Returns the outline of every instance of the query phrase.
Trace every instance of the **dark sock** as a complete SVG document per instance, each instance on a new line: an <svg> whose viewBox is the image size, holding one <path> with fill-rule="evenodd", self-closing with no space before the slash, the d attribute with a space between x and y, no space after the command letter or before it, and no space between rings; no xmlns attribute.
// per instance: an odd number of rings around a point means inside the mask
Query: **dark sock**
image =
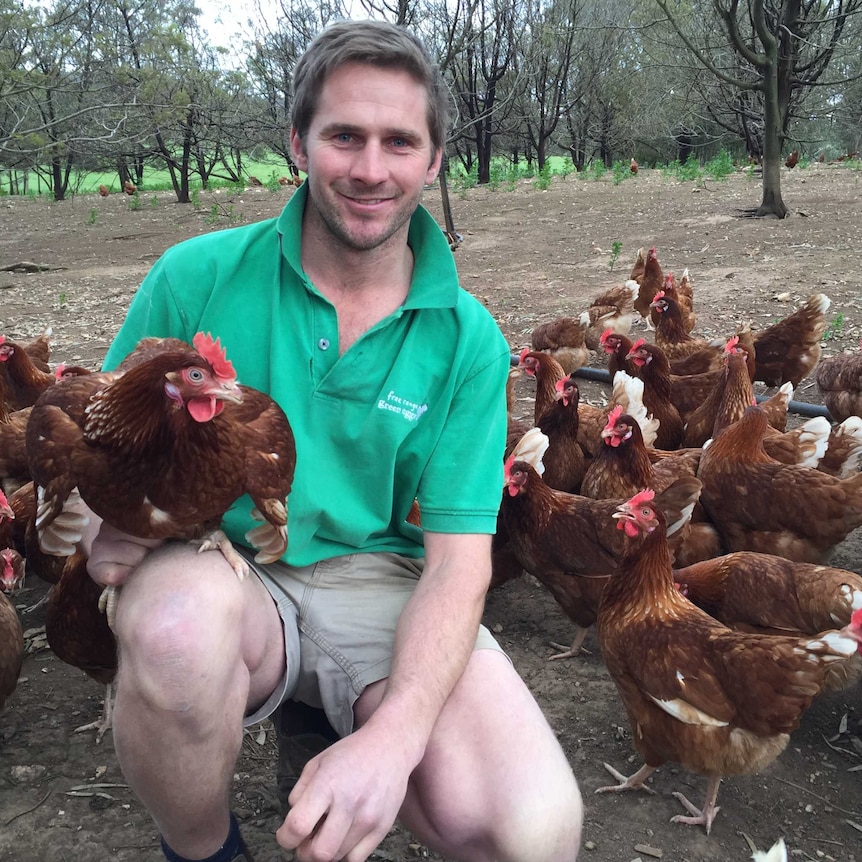
<svg viewBox="0 0 862 862"><path fill-rule="evenodd" d="M168 862L229 862L246 853L246 850L235 815L231 812L229 833L224 843L215 853L202 860L190 860L177 853L168 846L164 838L160 838L162 850Z"/></svg>

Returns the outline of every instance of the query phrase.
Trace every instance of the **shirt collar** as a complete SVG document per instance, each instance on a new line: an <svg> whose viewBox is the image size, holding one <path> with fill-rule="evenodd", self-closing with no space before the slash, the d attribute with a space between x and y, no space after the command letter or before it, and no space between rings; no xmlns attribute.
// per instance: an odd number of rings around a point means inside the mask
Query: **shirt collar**
<svg viewBox="0 0 862 862"><path fill-rule="evenodd" d="M454 259L444 233L431 215L424 207L420 206L411 218L408 235L408 243L414 253L414 270L410 289L403 308L451 308L457 304L459 285ZM282 254L289 265L301 279L308 280L301 266L301 232L302 218L307 197L307 184L303 183L292 195L277 221L277 229L280 237Z"/></svg>

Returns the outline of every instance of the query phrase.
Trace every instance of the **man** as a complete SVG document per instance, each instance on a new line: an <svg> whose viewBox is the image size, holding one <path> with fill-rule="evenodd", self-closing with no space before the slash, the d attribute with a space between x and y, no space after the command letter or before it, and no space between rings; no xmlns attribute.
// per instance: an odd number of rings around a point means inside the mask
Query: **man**
<svg viewBox="0 0 862 862"><path fill-rule="evenodd" d="M122 584L115 625L121 656L114 717L114 742L123 772L158 824L166 859L222 861L249 856L227 802L243 725L260 721L288 697L323 709L341 739L309 762L290 796L291 808L276 838L302 860L366 860L398 817L423 842L453 859L569 862L577 856L582 815L579 790L561 748L532 697L480 620L490 575L490 544L500 498L508 347L484 307L460 289L445 238L418 200L439 169L447 121L446 88L421 44L400 27L374 22L342 22L321 33L297 64L291 148L294 161L308 177L278 219L197 238L169 250L147 276L105 363L113 366L145 335L181 337L206 329L219 336L243 383L269 392L285 409L297 439L297 470L290 501L286 562L260 568L241 583L219 553L196 554L187 544L142 542L103 525L91 549L90 572L102 584ZM224 522L232 539L243 541L242 504ZM421 507L422 531L405 520L415 498Z"/></svg>

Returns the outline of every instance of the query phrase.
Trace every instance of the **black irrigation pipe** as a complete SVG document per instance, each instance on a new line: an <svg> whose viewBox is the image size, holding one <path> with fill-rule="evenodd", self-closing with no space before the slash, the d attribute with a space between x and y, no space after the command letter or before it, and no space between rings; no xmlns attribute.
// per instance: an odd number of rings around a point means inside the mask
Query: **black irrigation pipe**
<svg viewBox="0 0 862 862"><path fill-rule="evenodd" d="M788 410L792 412L808 418L822 416L831 420L828 410L824 405L792 400L788 404ZM605 369L583 366L574 372L575 376L593 381L611 384L611 379L609 371ZM756 395L757 402L765 401L772 396Z"/></svg>
<svg viewBox="0 0 862 862"><path fill-rule="evenodd" d="M808 418L822 416L831 421L831 416L827 408L823 405L791 400L788 404L789 411ZM575 376L591 381L605 383L610 385L612 381L608 370L604 369L582 366L574 372ZM519 362L518 354L512 354L510 358L511 365L517 366ZM759 395L755 394L755 398L760 403L772 396Z"/></svg>

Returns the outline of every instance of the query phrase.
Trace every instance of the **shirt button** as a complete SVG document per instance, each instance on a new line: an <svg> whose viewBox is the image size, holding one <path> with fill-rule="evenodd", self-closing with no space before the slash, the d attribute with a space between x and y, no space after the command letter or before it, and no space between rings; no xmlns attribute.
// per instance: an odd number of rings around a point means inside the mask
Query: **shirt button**
<svg viewBox="0 0 862 862"><path fill-rule="evenodd" d="M329 340L326 338L320 338L318 342L318 346L320 349L325 351L329 348L330 344Z"/></svg>

